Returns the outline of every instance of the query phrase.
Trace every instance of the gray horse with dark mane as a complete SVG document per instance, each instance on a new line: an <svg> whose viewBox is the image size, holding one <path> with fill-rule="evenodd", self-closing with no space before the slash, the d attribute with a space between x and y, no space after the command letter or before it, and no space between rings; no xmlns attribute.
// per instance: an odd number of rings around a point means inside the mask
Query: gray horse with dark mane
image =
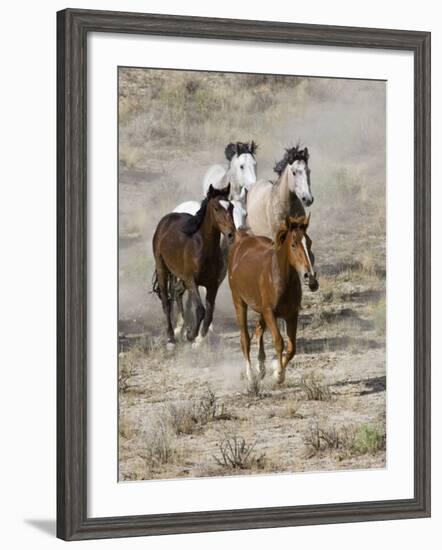
<svg viewBox="0 0 442 550"><path fill-rule="evenodd" d="M308 165L309 155L307 147L303 149L297 146L286 149L284 156L275 166L274 170L278 175L277 181L259 180L250 188L247 199L248 224L252 232L258 236L265 236L272 240L287 216L306 216L305 207L311 206L313 199L310 186L310 170Z"/></svg>

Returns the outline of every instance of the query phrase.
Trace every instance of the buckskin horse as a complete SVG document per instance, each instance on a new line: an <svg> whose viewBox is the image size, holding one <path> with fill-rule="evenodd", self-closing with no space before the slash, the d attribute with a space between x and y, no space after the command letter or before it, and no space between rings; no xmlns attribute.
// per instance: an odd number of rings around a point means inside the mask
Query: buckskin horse
<svg viewBox="0 0 442 550"><path fill-rule="evenodd" d="M265 236L272 239L287 216L306 216L305 207L311 206L314 200L311 191L310 184L309 153L307 148L302 149L298 146L286 149L284 156L274 167L274 171L279 175L275 182L264 180L257 181L249 190L247 198L248 225L253 233L258 236Z"/></svg>
<svg viewBox="0 0 442 550"><path fill-rule="evenodd" d="M167 324L168 347L174 347L175 338L171 320L171 290L177 286L177 278L182 284L182 292L177 301L182 314L182 293L187 289L195 309L196 323L187 330L187 339L192 342L196 337L200 340L205 336L212 321L216 297L220 282L220 273L224 266L224 262L220 244L220 235L223 234L230 243L234 240L235 228L232 214L233 206L227 198L230 193L230 185L220 191L210 186L206 197L195 215L184 213L170 213L163 217L158 224L153 237L153 251L156 267L154 275L153 289L160 297ZM199 285L206 288L206 307L204 307L198 289Z"/></svg>
<svg viewBox="0 0 442 550"><path fill-rule="evenodd" d="M265 356L263 336L266 326L271 331L277 358L277 362L274 375L278 384L285 380L285 370L288 363L295 356L298 315L302 297L302 284L307 285L311 291L316 291L319 286L313 267L311 249L312 242L306 233L310 217L288 217L277 232L274 242L267 238L252 236L241 230L237 232L229 259L229 282L240 331L241 347L246 360L246 373L249 383L253 383L257 377L252 369L250 357L250 338L247 325L248 306L261 315L257 324L256 335L259 345L257 373L260 378L265 377ZM286 321L288 342L286 354L283 354L284 342L279 330L277 321L280 317Z"/></svg>

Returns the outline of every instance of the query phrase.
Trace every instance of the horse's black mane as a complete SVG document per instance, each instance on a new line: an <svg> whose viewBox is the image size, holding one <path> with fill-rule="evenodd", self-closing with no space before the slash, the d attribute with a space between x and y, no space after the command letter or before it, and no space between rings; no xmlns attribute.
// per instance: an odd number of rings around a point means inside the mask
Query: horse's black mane
<svg viewBox="0 0 442 550"><path fill-rule="evenodd" d="M288 164L291 164L297 160L301 160L308 164L309 155L307 147L301 149L299 145L291 148L287 148L283 158L278 162L274 165L274 171L280 176Z"/></svg>
<svg viewBox="0 0 442 550"><path fill-rule="evenodd" d="M206 212L209 201L213 198L218 197L225 198L227 201L230 193L230 184L225 188L221 189L217 189L210 185L209 189L206 196L201 203L200 208L195 215L191 215L182 228L182 231L187 235L192 235L199 230L203 222Z"/></svg>
<svg viewBox="0 0 442 550"><path fill-rule="evenodd" d="M230 143L226 146L225 151L225 155L228 161L231 161L234 155L240 156L242 154L250 154L254 156L257 150L258 146L253 140L250 142L242 142Z"/></svg>

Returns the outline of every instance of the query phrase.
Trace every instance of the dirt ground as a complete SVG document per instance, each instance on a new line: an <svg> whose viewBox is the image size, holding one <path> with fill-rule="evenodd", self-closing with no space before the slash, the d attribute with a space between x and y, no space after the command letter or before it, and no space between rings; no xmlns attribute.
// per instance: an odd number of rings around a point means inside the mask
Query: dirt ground
<svg viewBox="0 0 442 550"><path fill-rule="evenodd" d="M319 90L299 84L294 99L280 83L278 101L268 106L268 117L276 120L282 101L302 103L303 110L291 113L292 126L304 128L301 136L311 152L312 190L315 197L310 230L321 289L315 293L304 291L295 358L289 366L284 384L275 386L272 376L273 345L266 334L267 374L260 386L250 393L243 377L244 365L227 279L219 291L213 329L204 345L195 351L187 342L180 342L172 353L165 349L164 320L159 300L150 293L153 270L151 235L160 218L183 200L200 199L202 178L206 167L222 158L223 143L228 143L231 133L221 128L219 142L180 148L155 134L140 138L140 117L144 111L136 104L120 123L119 244L119 480L159 479L279 472L382 468L386 465L385 407L386 393L385 334L385 151L384 88L359 83L331 88L323 81ZM149 77L130 72L120 76L120 108L151 86ZM271 177L273 163L283 151L282 146L269 147L271 139L249 134L262 145L258 153L259 177ZM329 112L339 113L349 111L337 136ZM287 122L275 124L272 133L288 140ZM264 92L260 81L249 93ZM249 313L249 328L253 331L255 316ZM373 110L378 116L380 129L372 121ZM252 355L256 362L257 344L252 342ZM297 132L287 145L297 141Z"/></svg>

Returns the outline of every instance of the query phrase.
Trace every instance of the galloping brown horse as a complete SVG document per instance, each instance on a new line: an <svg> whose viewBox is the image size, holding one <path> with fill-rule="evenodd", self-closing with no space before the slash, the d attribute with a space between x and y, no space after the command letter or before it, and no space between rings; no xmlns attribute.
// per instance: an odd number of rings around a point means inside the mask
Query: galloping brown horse
<svg viewBox="0 0 442 550"><path fill-rule="evenodd" d="M183 213L169 213L161 219L153 237L153 250L156 266L154 281L154 290L159 294L167 322L168 343L172 346L175 342L174 332L171 321L171 304L172 298L168 293L178 278L187 290L195 308L196 322L194 326L187 330L187 339L191 341L205 336L212 321L216 296L220 282L220 274L224 265L223 256L220 245L220 236L222 232L230 243L234 241L235 227L232 214L233 206L228 200L230 185L220 191L210 186L206 197L202 202L199 211L194 215ZM206 287L206 308L204 308L197 286ZM179 299L181 309L183 304ZM202 321L201 332L199 332Z"/></svg>
<svg viewBox="0 0 442 550"><path fill-rule="evenodd" d="M306 233L310 217L287 217L277 234L274 242L265 237L250 236L243 230L238 231L229 259L229 282L241 335L241 345L246 361L246 374L250 383L255 379L250 360L250 338L247 326L247 311L249 306L261 315L257 325L256 335L259 342L258 371L261 378L265 376L265 358L263 334L267 326L271 331L277 356L277 365L274 373L278 384L285 380L285 368L295 354L298 313L301 305L302 291L301 281L309 286L310 290L316 291L319 287L312 263L311 240ZM283 355L284 343L278 327L277 318L286 320L288 341L287 352Z"/></svg>

